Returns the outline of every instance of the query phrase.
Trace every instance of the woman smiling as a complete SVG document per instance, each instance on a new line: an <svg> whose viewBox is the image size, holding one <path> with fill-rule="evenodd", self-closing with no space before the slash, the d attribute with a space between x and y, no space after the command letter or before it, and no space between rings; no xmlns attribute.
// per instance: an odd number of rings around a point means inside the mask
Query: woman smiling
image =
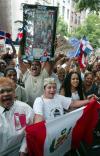
<svg viewBox="0 0 100 156"><path fill-rule="evenodd" d="M56 117L60 116L64 114L64 109L67 110L70 108L76 107L74 108L77 108L85 105L90 101L88 100L72 100L72 98L63 96L61 95L56 94L56 83L54 79L55 78L48 78L44 79L44 92L42 96L41 97L37 97L34 103L33 108L35 116L34 117L34 123L40 122L44 120L50 120Z"/></svg>
<svg viewBox="0 0 100 156"><path fill-rule="evenodd" d="M74 100L83 100L84 98L83 97L82 82L80 74L76 72L72 72L67 75L61 88L60 94L66 96L66 97L70 97Z"/></svg>

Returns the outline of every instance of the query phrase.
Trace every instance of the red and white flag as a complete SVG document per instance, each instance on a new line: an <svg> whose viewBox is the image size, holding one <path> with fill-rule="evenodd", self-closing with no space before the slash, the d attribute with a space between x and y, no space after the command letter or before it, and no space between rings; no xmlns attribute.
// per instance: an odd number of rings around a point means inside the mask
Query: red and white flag
<svg viewBox="0 0 100 156"><path fill-rule="evenodd" d="M62 156L72 148L78 148L80 143L80 141L86 141L86 143L91 144L93 139L93 131L97 124L99 116L98 111L99 109L100 111L100 104L94 100L85 107L80 108L74 111L64 115L51 121L47 122L44 121L33 125L28 126L26 129L26 134L27 144L28 148L29 156L58 156L56 155Z"/></svg>

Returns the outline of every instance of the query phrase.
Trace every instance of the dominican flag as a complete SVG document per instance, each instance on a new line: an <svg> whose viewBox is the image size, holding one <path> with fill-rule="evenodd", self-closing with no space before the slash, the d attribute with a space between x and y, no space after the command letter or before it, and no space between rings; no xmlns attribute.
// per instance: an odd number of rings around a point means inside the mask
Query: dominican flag
<svg viewBox="0 0 100 156"><path fill-rule="evenodd" d="M22 40L23 36L23 32L20 31L17 35L17 37L15 41L16 44L19 45L21 40Z"/></svg>
<svg viewBox="0 0 100 156"><path fill-rule="evenodd" d="M87 56L91 54L93 52L93 48L90 43L85 36L79 41L77 38L73 37L69 39L69 43L74 47L74 50L73 51L69 51L67 54L67 57L70 58L78 57L78 61L80 66L80 68L85 68L87 64L87 60L88 62L87 57Z"/></svg>
<svg viewBox="0 0 100 156"><path fill-rule="evenodd" d="M85 55L85 54L82 48L83 48L83 44L81 42L80 47L80 53L78 57L78 61L81 69L86 67L87 61L86 62L87 58L86 60L87 55Z"/></svg>
<svg viewBox="0 0 100 156"><path fill-rule="evenodd" d="M73 37L69 39L69 43L75 48L77 48L79 46L80 42L77 38Z"/></svg>
<svg viewBox="0 0 100 156"><path fill-rule="evenodd" d="M78 58L79 63L80 67L81 68L85 68L88 62L88 61L87 57L93 52L93 48L90 43L85 36L81 39L80 44L80 52Z"/></svg>
<svg viewBox="0 0 100 156"><path fill-rule="evenodd" d="M67 57L69 58L73 58L79 56L80 52L80 42L77 38L73 37L69 39L69 43L73 46L74 50L67 52Z"/></svg>
<svg viewBox="0 0 100 156"><path fill-rule="evenodd" d="M80 46L75 50L67 52L67 56L68 58L72 58L76 57L80 55Z"/></svg>
<svg viewBox="0 0 100 156"><path fill-rule="evenodd" d="M82 40L81 41L82 47L82 51L84 51L88 56L93 50L93 48L90 43L85 36L84 36Z"/></svg>
<svg viewBox="0 0 100 156"><path fill-rule="evenodd" d="M12 40L11 38L11 34L8 33L3 31L0 31L0 39L4 39L5 40L5 44L10 44Z"/></svg>
<svg viewBox="0 0 100 156"><path fill-rule="evenodd" d="M46 122L44 121L33 125L27 126L26 131L26 137L28 149L29 156L58 156L56 155L62 156L72 148L78 148L80 144L81 141L85 141L86 143L90 145L92 143L93 139L93 132L97 124L99 118L99 114L98 111L100 111L100 104L94 100L90 103L87 103L89 104L85 107L83 107L71 112L64 115L51 121Z"/></svg>

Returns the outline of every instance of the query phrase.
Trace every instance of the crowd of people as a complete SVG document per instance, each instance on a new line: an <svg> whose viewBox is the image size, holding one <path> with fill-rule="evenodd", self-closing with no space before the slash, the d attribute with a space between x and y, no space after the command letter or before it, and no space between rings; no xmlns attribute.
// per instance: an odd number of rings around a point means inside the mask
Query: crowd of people
<svg viewBox="0 0 100 156"><path fill-rule="evenodd" d="M81 69L79 65L77 57L70 59L63 54L56 55L54 60L48 60L42 63L40 59L33 59L32 61L23 59L22 60L21 51L19 48L18 57L13 45L13 50L12 54L4 53L0 53L0 156L24 156L28 155L28 151L27 146L25 135L25 127L28 125L43 121L44 120L50 120L54 118L74 110L80 107L87 105L94 97L96 98L100 97L100 58L95 56L95 60L91 60L94 61L89 63L85 67ZM19 64L16 64L16 56L18 59Z"/></svg>

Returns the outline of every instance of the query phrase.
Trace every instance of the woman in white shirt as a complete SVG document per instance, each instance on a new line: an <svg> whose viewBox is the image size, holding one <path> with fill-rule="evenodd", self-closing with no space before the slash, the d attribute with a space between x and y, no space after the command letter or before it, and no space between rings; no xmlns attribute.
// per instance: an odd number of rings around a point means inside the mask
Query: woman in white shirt
<svg viewBox="0 0 100 156"><path fill-rule="evenodd" d="M34 123L40 122L44 120L49 120L54 118L60 115L63 115L64 114L64 110L62 109L64 109L68 110L70 106L71 107L77 107L75 108L80 107L85 105L90 101L88 100L79 100L73 101L72 98L63 96L61 95L56 94L56 83L54 79L55 78L47 78L45 79L44 80L44 92L42 96L41 97L37 97L34 103L33 108L35 116L34 117Z"/></svg>
<svg viewBox="0 0 100 156"><path fill-rule="evenodd" d="M70 97L74 100L83 100L84 99L82 87L82 80L80 74L76 72L70 72L66 77L63 84L61 88L60 94L66 96L66 97Z"/></svg>
<svg viewBox="0 0 100 156"><path fill-rule="evenodd" d="M77 72L70 72L66 77L64 81L64 82L61 87L60 94L65 96L66 97L70 97L74 100L83 100L84 99L82 83L81 75ZM74 107L73 109L69 109L71 110L75 109Z"/></svg>

